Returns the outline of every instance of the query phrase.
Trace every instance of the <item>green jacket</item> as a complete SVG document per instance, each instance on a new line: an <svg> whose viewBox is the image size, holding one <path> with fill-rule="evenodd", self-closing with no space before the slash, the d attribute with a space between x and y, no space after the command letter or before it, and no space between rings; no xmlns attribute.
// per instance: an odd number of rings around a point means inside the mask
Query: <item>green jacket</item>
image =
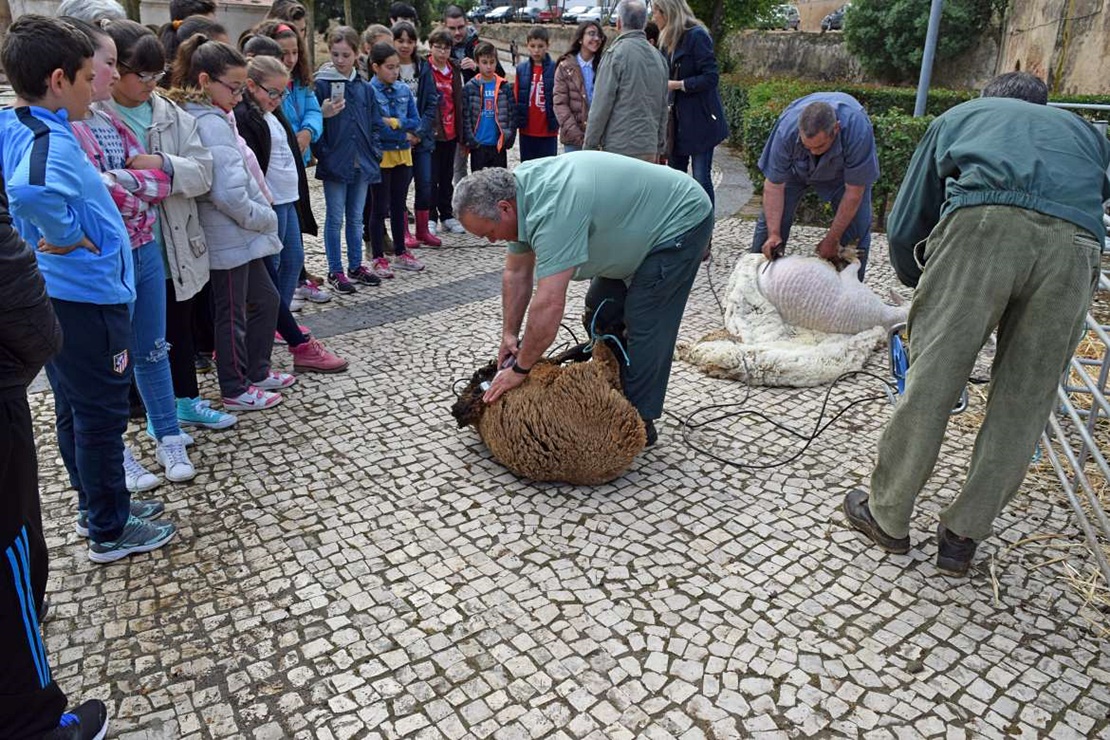
<svg viewBox="0 0 1110 740"><path fill-rule="evenodd" d="M645 33L640 30L624 32L607 45L599 64L583 142L583 149L604 151L635 157L654 157L663 153L666 144L667 126L667 96L668 68L663 55L647 41Z"/></svg>
<svg viewBox="0 0 1110 740"><path fill-rule="evenodd" d="M926 239L941 219L960 208L984 205L1006 205L1037 211L1072 223L1092 233L1101 243L1105 235L1102 219L1102 203L1110 198L1110 185L1106 173L1110 158L1110 142L1082 118L1067 111L1008 98L981 98L953 107L933 121L914 153L887 223L890 258L898 277L905 285L916 286L923 267L915 256L915 247Z"/></svg>

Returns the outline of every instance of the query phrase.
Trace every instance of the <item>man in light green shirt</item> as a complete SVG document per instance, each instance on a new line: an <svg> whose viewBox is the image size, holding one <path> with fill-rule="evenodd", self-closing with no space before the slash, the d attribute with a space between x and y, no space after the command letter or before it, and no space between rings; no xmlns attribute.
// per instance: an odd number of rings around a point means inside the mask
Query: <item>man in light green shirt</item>
<svg viewBox="0 0 1110 740"><path fill-rule="evenodd" d="M514 364L498 373L484 399L491 404L506 391L521 384L535 362L542 357L555 338L564 314L567 288L571 280L592 280L585 307L591 316L600 309L596 324L600 332L622 337L629 362L622 369L623 391L645 421L650 445L655 439L653 420L661 415L675 342L684 310L699 264L707 250L713 227L713 206L703 189L685 173L615 154L585 151L523 163L512 172L497 167L475 173L459 183L453 199L457 218L473 235L510 243L503 278L503 322L499 364L512 359ZM529 323L522 342L519 335L527 310Z"/></svg>

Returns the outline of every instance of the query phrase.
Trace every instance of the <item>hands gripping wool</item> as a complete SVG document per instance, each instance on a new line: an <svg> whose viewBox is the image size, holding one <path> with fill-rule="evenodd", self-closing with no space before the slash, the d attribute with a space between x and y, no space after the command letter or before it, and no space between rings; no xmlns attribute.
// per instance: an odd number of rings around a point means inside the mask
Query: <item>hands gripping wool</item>
<svg viewBox="0 0 1110 740"><path fill-rule="evenodd" d="M843 373L862 369L871 353L885 341L888 326L904 321L908 308L888 306L857 279L858 262L838 273L831 264L819 258L788 256L769 264L761 254L746 254L738 260L729 281L725 299L725 331L712 333L692 345L680 346L678 356L712 376L742 380L755 385L806 387L830 383Z"/></svg>

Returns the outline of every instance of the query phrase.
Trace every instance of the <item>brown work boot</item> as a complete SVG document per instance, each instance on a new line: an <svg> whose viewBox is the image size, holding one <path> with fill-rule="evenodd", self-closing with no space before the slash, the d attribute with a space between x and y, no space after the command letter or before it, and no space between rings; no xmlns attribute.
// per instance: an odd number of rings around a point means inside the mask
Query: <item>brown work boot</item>
<svg viewBox="0 0 1110 740"><path fill-rule="evenodd" d="M937 569L946 575L959 577L966 576L972 562L977 546L976 542L970 538L961 537L946 529L943 523L938 523L937 536L938 550L936 564Z"/></svg>
<svg viewBox="0 0 1110 740"><path fill-rule="evenodd" d="M846 494L842 508L850 526L864 534L883 550L896 554L906 554L912 546L909 537L895 538L884 532L872 516L867 503L869 494L860 489L855 489Z"/></svg>

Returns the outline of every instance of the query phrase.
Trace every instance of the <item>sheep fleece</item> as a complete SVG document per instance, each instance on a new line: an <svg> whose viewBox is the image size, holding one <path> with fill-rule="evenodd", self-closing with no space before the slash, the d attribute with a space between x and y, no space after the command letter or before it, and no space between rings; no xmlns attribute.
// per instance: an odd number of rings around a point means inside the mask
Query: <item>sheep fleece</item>
<svg viewBox="0 0 1110 740"><path fill-rule="evenodd" d="M592 360L563 366L543 362L537 363L522 385L503 395L499 401L491 405L475 400L481 407L477 419L456 415L461 424L472 423L496 460L519 476L539 481L557 481L580 485L596 485L619 478L646 444L645 427L638 413L620 390L619 370L612 354L602 343L598 343ZM473 389L468 388L463 395L464 400Z"/></svg>

